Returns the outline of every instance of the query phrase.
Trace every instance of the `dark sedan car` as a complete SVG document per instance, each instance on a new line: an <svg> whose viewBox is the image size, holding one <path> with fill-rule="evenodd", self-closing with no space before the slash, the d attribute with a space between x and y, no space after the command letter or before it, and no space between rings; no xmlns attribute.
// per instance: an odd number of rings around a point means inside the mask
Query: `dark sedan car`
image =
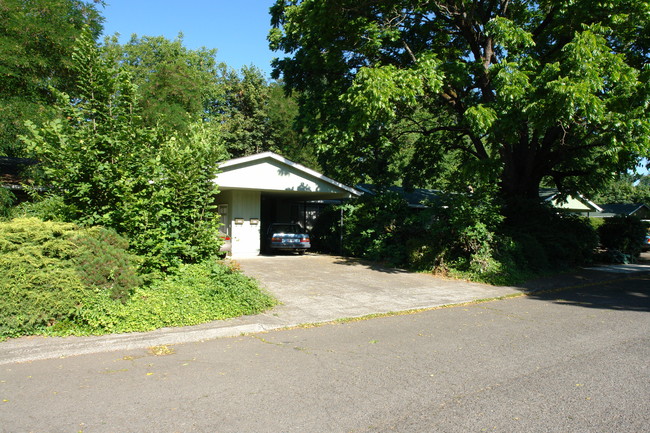
<svg viewBox="0 0 650 433"><path fill-rule="evenodd" d="M273 223L268 227L266 235L266 244L268 251L272 252L281 251L295 251L302 255L311 247L309 235L303 230L299 224L285 223Z"/></svg>
<svg viewBox="0 0 650 433"><path fill-rule="evenodd" d="M646 235L643 242L642 247L642 251L650 251L650 235Z"/></svg>

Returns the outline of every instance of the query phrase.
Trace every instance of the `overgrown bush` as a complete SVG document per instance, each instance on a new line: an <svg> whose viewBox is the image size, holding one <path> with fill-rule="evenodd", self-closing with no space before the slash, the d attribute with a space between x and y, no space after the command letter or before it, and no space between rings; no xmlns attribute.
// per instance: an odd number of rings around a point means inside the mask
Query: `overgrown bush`
<svg viewBox="0 0 650 433"><path fill-rule="evenodd" d="M63 335L102 334L113 332L147 331L165 326L183 326L248 314L258 313L274 305L275 301L271 296L261 291L254 280L245 276L235 268L214 260L181 266L165 276L158 274L146 283L135 273L137 259L126 252L127 242L113 231L98 227L82 228L71 223L47 222L34 218L23 218L0 223L0 339L35 334Z"/></svg>
<svg viewBox="0 0 650 433"><path fill-rule="evenodd" d="M394 265L402 265L406 262L407 254L406 243L409 237L408 233L413 226L413 216L409 210L407 202L396 193L388 192L374 196L365 196L355 201L342 205L344 210L343 243L345 254L388 263Z"/></svg>
<svg viewBox="0 0 650 433"><path fill-rule="evenodd" d="M81 229L74 224L43 221L35 218L23 218L0 223L0 322L0 338L38 333L61 321L72 320L89 299L100 292L112 299L124 297L140 282L130 256L125 250L123 241L113 232L98 228L92 229ZM112 245L106 241L109 237L113 241Z"/></svg>
<svg viewBox="0 0 650 433"><path fill-rule="evenodd" d="M608 250L616 251L634 258L638 257L641 251L642 241L646 233L646 228L643 222L637 217L619 215L611 218L607 218L598 229L601 245Z"/></svg>
<svg viewBox="0 0 650 433"><path fill-rule="evenodd" d="M12 207L15 200L14 194L10 191L0 186L0 220L8 217L11 213Z"/></svg>
<svg viewBox="0 0 650 433"><path fill-rule="evenodd" d="M432 211L433 220L428 231L430 244L434 247L431 251L435 256L432 263L432 270L440 272L459 272L480 279L482 275L494 272L497 265L494 254L496 249L497 238L495 234L499 228L502 218L499 212L500 208L491 193L487 192L477 193L468 195L462 194L449 195L443 198L442 203L433 204Z"/></svg>
<svg viewBox="0 0 650 433"><path fill-rule="evenodd" d="M553 269L560 269L591 262L595 251L598 245L598 236L588 218L560 212L555 208L533 201L510 204L504 208L506 217L504 225L503 234L510 238L516 245L510 252L518 266L537 272Z"/></svg>
<svg viewBox="0 0 650 433"><path fill-rule="evenodd" d="M466 194L451 194L441 197L437 203L429 203L428 209L410 209L404 200L393 194L365 197L342 206L344 213L344 253L354 256L424 271L428 271L495 284L513 284L539 273L589 263L598 244L598 236L588 219L568 214L561 214L555 209L534 202L527 203L519 202L515 207L502 205L494 191L487 190ZM323 233L316 234L323 244L335 245L339 235L338 209L330 212L330 239Z"/></svg>
<svg viewBox="0 0 650 433"><path fill-rule="evenodd" d="M161 127L151 127L144 124L137 109L136 89L128 72L102 58L90 35L86 32L77 41L72 60L77 80L71 84L74 97L54 89L56 118L41 125L28 123L28 134L21 137L28 152L40 161L29 174L36 187L33 192L45 191L40 203L26 208L46 218L59 219L87 226L99 225L112 228L129 239L133 251L144 258L142 265L146 271L172 269L183 263L195 263L207 259L219 251L220 241L218 235L219 217L216 213L215 198L219 191L214 183L218 164L226 155L217 122L204 122L202 118L187 119L188 126L181 131L170 132Z"/></svg>
<svg viewBox="0 0 650 433"><path fill-rule="evenodd" d="M275 305L276 301L268 294L260 290L256 282L229 266L215 261L197 264L183 265L172 275L155 281L149 286L138 288L126 302L122 303L112 299L103 292L97 292L92 301L81 307L77 318L74 322L62 323L51 331L56 334L101 334L109 332L141 332L169 326L188 326L243 315L259 313Z"/></svg>
<svg viewBox="0 0 650 433"><path fill-rule="evenodd" d="M33 191L33 200L24 202L12 208L10 216L14 218L36 218L47 221L70 222L74 219L74 215L75 211L73 206L66 204L64 198L58 195L52 195L42 196Z"/></svg>

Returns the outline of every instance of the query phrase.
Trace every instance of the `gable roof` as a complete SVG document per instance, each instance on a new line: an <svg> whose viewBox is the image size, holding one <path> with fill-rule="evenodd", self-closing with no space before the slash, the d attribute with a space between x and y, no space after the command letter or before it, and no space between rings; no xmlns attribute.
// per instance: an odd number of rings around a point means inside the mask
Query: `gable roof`
<svg viewBox="0 0 650 433"><path fill-rule="evenodd" d="M409 207L414 208L426 208L428 203L435 202L440 200L441 191L421 188L415 188L411 190L408 190L402 187L392 186L385 189L388 191L399 194L404 199L408 202ZM381 190L378 186L371 184L359 184L354 187L365 194L377 195Z"/></svg>
<svg viewBox="0 0 650 433"><path fill-rule="evenodd" d="M595 203L589 200L581 194L569 195L565 198L561 200L559 190L552 188L539 188L539 196L542 201L546 202L556 208L569 210L576 212L601 212L602 208Z"/></svg>
<svg viewBox="0 0 650 433"><path fill-rule="evenodd" d="M623 203L616 203L612 204L607 204L601 205L602 210L597 216L604 217L610 217L618 215L624 215L629 216L639 214L643 214L642 217L646 215L650 214L650 207L642 203L631 204Z"/></svg>
<svg viewBox="0 0 650 433"><path fill-rule="evenodd" d="M214 180L222 191L238 189L258 190L268 192L279 192L287 194L300 194L311 199L328 198L342 198L362 195L359 191L336 181L324 175L272 152L266 152L233 159L224 162L219 165L220 172Z"/></svg>

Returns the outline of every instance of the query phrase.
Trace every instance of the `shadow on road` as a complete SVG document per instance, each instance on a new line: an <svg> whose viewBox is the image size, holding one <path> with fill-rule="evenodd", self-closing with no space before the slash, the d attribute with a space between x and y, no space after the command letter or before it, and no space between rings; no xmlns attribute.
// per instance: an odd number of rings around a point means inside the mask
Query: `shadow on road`
<svg viewBox="0 0 650 433"><path fill-rule="evenodd" d="M529 292L534 287L525 287L530 299L534 299L566 305L571 305L589 308L650 312L650 274L642 273L625 276L601 273L601 275L595 274L590 277L578 276L571 276L576 284L565 286L567 290L555 291L549 287L538 292ZM534 286L533 282L530 286Z"/></svg>

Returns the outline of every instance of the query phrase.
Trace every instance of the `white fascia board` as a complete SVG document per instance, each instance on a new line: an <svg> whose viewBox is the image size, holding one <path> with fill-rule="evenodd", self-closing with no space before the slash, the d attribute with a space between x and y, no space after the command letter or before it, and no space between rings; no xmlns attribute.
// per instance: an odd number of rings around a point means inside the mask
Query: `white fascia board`
<svg viewBox="0 0 650 433"><path fill-rule="evenodd" d="M321 180L356 196L362 196L361 192L336 181L324 175L272 152L264 152L258 154L232 159L224 162L219 165L220 170L221 169L227 168L269 158L273 159L305 173L311 176Z"/></svg>
<svg viewBox="0 0 650 433"><path fill-rule="evenodd" d="M581 194L578 194L580 198L590 206L591 206L598 212L603 212L603 209L595 203L590 200L586 198Z"/></svg>

